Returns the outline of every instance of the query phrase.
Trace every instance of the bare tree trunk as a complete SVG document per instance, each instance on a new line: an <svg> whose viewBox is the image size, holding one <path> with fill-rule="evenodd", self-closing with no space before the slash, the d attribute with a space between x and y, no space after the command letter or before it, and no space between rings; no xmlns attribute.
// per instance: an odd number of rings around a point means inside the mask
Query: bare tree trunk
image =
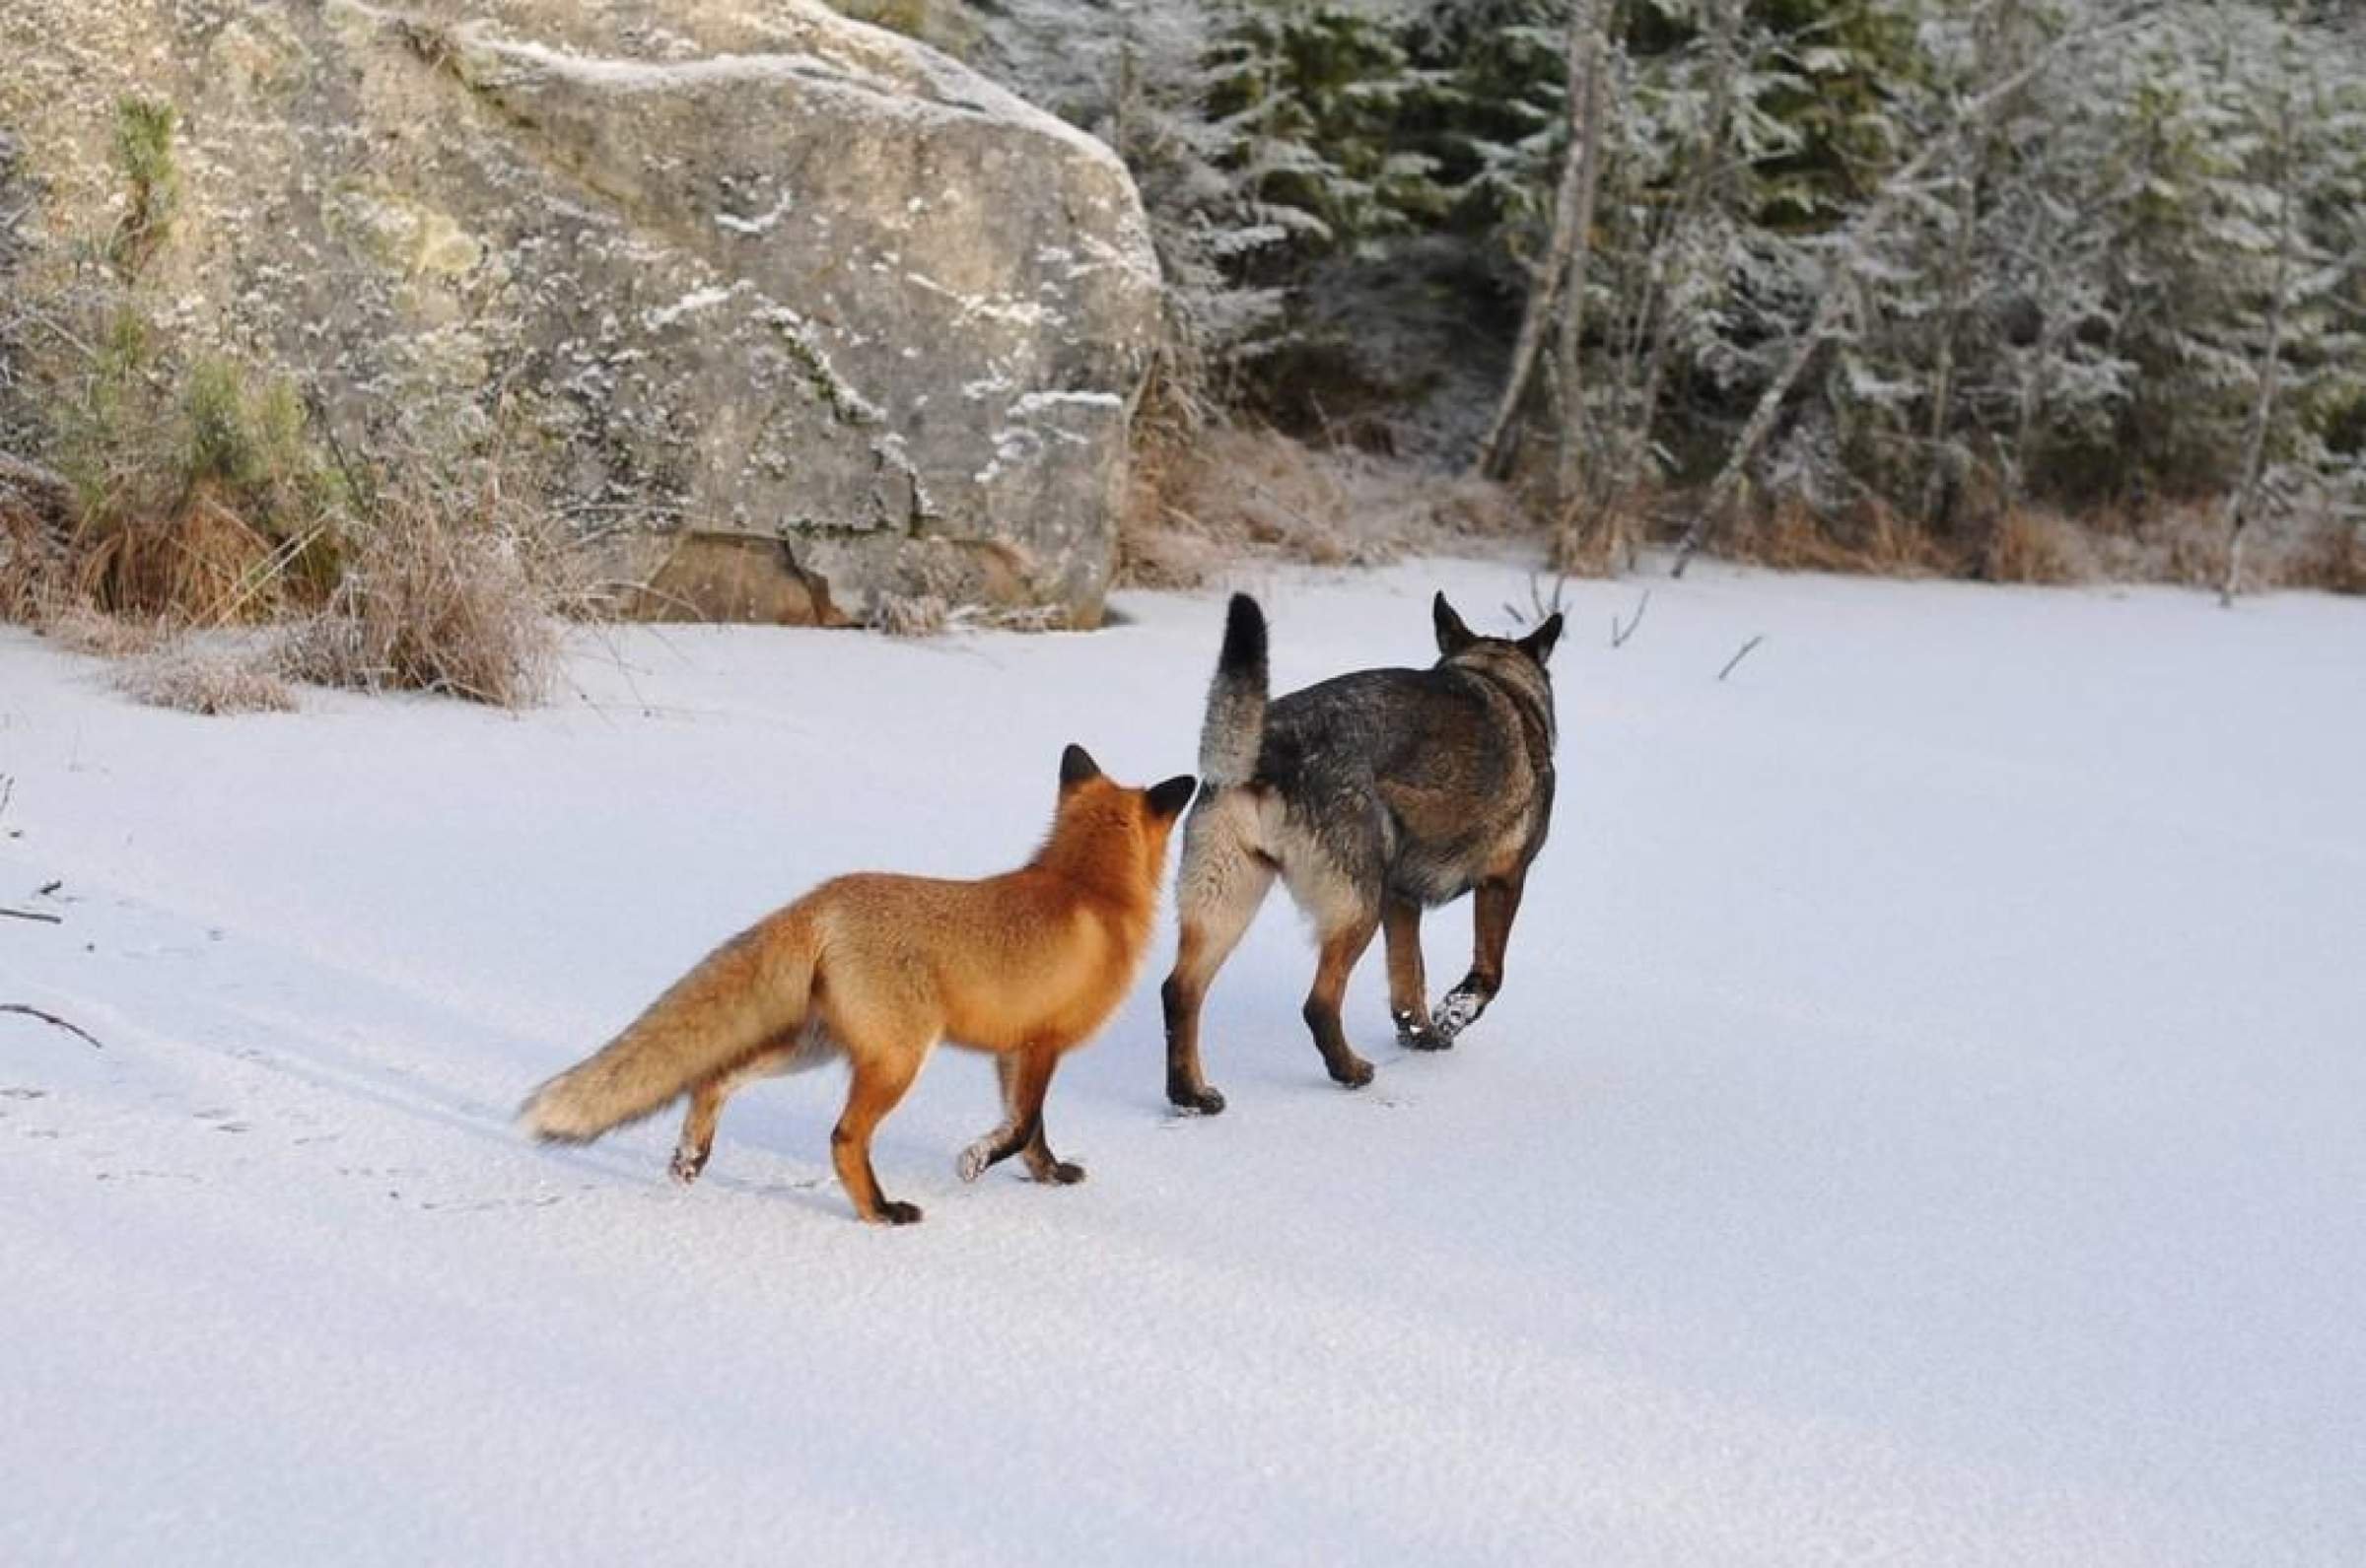
<svg viewBox="0 0 2366 1568"><path fill-rule="evenodd" d="M1712 60L1708 107L1695 161L1666 233L1678 249L1675 267L1687 266L1682 249L1713 191L1728 133L1742 0L1710 0ZM1622 491L1635 485L1649 452L1673 338L1662 300L1674 292L1674 281L1655 278L1645 307L1644 328L1651 331L1637 401L1633 406L1632 427L1622 434L1614 487Z"/></svg>
<svg viewBox="0 0 2366 1568"><path fill-rule="evenodd" d="M1992 141L1976 139L1955 206L1956 230L1948 246L1934 345L1930 417L1927 438L1928 463L1920 511L1925 529L1938 530L1957 454L1947 443L1955 386L1956 341L1967 312L1972 279L1972 255L1977 237L1983 189L1989 181ZM1986 76L2010 46L2018 13L2017 0L1999 0L1995 7L1982 16L1976 27L1974 71Z"/></svg>
<svg viewBox="0 0 2366 1568"><path fill-rule="evenodd" d="M1670 575L1679 579L1738 497L1758 451L1774 428L1783 404L1819 349L1840 322L1854 265L1872 242L1884 233L1912 190L1935 162L1966 135L1983 125L1996 108L2042 74L2069 43L2091 41L2125 27L2143 11L2140 5L2114 22L2063 35L2022 67L1965 104L1952 125L1888 177L1848 227L1836 252L1811 318L1776 376L1768 386L1710 487L1709 494L1681 540Z"/></svg>
<svg viewBox="0 0 2366 1568"><path fill-rule="evenodd" d="M1577 225L1585 159L1580 140L1584 107L1580 101L1588 42L1597 36L1594 10L1597 0L1571 0L1566 53L1570 137L1556 194L1554 226L1546 256L1536 267L1505 387L1474 462L1474 472L1488 478L1500 478L1509 458L1508 441L1552 325L1566 273L1579 238Z"/></svg>
<svg viewBox="0 0 2366 1568"><path fill-rule="evenodd" d="M2292 214L2296 201L2292 186L2293 106L2288 87L2279 108L2278 228L2265 341L2258 376L2259 386L2246 435L2241 469L2228 502L2228 558L2219 597L2221 606L2231 606L2240 586L2243 549L2262 468L2265 444L2280 382L2280 355L2292 245Z"/></svg>
<svg viewBox="0 0 2366 1568"><path fill-rule="evenodd" d="M1951 464L1947 442L1954 387L1955 338L1960 329L1970 286L1970 256L1979 214L1980 170L1969 170L1955 212L1956 232L1951 239L1942 288L1933 358L1930 417L1926 440L1928 458L1921 511L1924 528L1935 531L1947 493Z"/></svg>
<svg viewBox="0 0 2366 1568"><path fill-rule="evenodd" d="M1604 88L1604 41L1593 17L1584 26L1585 57L1582 81L1583 110L1571 113L1572 135L1581 138L1573 239L1559 317L1559 383L1564 405L1557 468L1556 499L1565 512L1577 501L1586 424L1582 356L1582 343L1593 222L1600 176ZM1591 9L1582 2L1572 8L1571 28L1577 27L1579 11Z"/></svg>

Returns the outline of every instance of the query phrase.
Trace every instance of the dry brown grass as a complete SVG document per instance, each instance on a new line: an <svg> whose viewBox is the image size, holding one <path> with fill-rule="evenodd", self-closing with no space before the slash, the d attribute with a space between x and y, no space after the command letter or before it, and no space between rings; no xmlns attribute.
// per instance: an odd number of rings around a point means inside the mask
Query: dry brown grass
<svg viewBox="0 0 2366 1568"><path fill-rule="evenodd" d="M1644 487L1635 487L1588 510L1573 508L1565 513L1554 534L1547 564L1557 573L1587 578L1613 578L1634 568L1650 533L1656 492Z"/></svg>
<svg viewBox="0 0 2366 1568"><path fill-rule="evenodd" d="M68 541L72 572L67 586L73 599L125 617L170 619L187 625L212 626L266 619L281 610L287 595L287 549L276 547L231 508L210 497L199 497L169 517L87 519Z"/></svg>
<svg viewBox="0 0 2366 1568"><path fill-rule="evenodd" d="M2329 520L2311 531L2294 564L2292 583L2349 595L2366 594L2366 525Z"/></svg>
<svg viewBox="0 0 2366 1568"><path fill-rule="evenodd" d="M2090 550L2077 526L2058 514L2016 506L2005 509L1996 519L1981 555L1981 575L1987 580L2003 583L2061 584L2085 580L2094 575Z"/></svg>
<svg viewBox="0 0 2366 1568"><path fill-rule="evenodd" d="M1138 446L1129 498L1121 514L1118 580L1122 585L1176 588L1204 585L1241 558L1291 560L1327 566L1372 566L1475 536L1514 534L1528 525L1508 492L1489 482L1444 475L1348 448L1316 448L1267 429L1206 425L1186 435L1153 436Z"/></svg>
<svg viewBox="0 0 2366 1568"><path fill-rule="evenodd" d="M173 628L167 623L106 614L86 604L68 604L42 617L37 623L40 633L68 651L107 659L126 659L152 653L173 639Z"/></svg>
<svg viewBox="0 0 2366 1568"><path fill-rule="evenodd" d="M281 644L280 668L294 678L324 685L370 690L403 689L454 696L502 707L525 707L545 699L554 677L559 644L553 594L531 566L540 549L533 538L494 516L453 517L431 491L383 502L372 520L352 530L339 580L320 611L293 626Z"/></svg>
<svg viewBox="0 0 2366 1568"><path fill-rule="evenodd" d="M1796 496L1784 496L1764 512L1750 511L1725 533L1718 552L1728 557L1784 571L1812 571L1906 578L1961 576L1965 563L1877 498L1861 499L1832 515L1821 514Z"/></svg>
<svg viewBox="0 0 2366 1568"><path fill-rule="evenodd" d="M213 716L291 711L297 706L295 695L273 669L269 648L224 647L178 639L125 661L117 667L114 678L117 688L141 703L195 714Z"/></svg>

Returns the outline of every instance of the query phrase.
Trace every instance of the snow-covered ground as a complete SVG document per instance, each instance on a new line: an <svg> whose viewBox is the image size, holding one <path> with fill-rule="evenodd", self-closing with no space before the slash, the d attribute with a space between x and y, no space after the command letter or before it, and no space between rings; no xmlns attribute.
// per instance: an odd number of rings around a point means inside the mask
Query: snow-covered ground
<svg viewBox="0 0 2366 1568"><path fill-rule="evenodd" d="M1216 987L1205 1038L1225 1116L1180 1122L1164 1108L1156 993L1166 935L1121 1016L1055 1083L1048 1125L1090 1182L1044 1190L1006 1168L963 1188L952 1157L996 1118L988 1064L944 1052L877 1142L883 1184L929 1212L906 1231L856 1225L826 1161L836 1074L759 1085L733 1102L703 1185L666 1184L670 1116L578 1152L530 1147L509 1125L526 1088L594 1046L719 937L831 871L865 866L975 875L1016 862L1047 820L1064 740L1137 783L1190 768L1221 600L1137 594L1102 635L898 642L745 628L581 633L564 701L536 714L310 693L300 714L209 720L130 706L93 663L0 631L0 905L62 920L0 919L0 997L67 1017L104 1044L0 1012L0 1562L267 1561L2357 1564L2366 1553L2366 608L2304 595L2217 608L2198 593L2012 590L1709 573L1654 591L1632 642L1607 646L1635 584L1577 584L1560 658L1562 805L1513 940L1504 996L1452 1054L1417 1057L1390 1044L1376 949L1357 976L1349 1021L1381 1076L1361 1094L1330 1086L1296 1017L1312 959L1278 900ZM1430 587L1496 627L1528 586L1509 567L1460 562L1264 581L1281 688L1361 664L1427 660ZM1432 981L1462 972L1469 909L1431 918Z"/></svg>

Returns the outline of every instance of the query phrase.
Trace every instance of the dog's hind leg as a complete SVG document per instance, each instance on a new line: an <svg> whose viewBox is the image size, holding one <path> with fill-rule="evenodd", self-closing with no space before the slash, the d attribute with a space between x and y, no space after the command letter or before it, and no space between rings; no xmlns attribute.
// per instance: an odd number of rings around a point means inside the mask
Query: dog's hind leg
<svg viewBox="0 0 2366 1568"><path fill-rule="evenodd" d="M1389 1006L1401 1048L1429 1051L1446 1049L1452 1043L1434 1031L1429 1018L1420 930L1422 916L1421 906L1392 894L1387 897L1381 913L1389 983Z"/></svg>
<svg viewBox="0 0 2366 1568"><path fill-rule="evenodd" d="M1481 1016L1500 989L1507 942L1523 890L1522 877L1483 880L1474 895L1474 957L1472 971L1440 1001L1431 1022L1434 1031L1446 1045Z"/></svg>
<svg viewBox="0 0 2366 1568"><path fill-rule="evenodd" d="M1239 940L1270 890L1276 875L1275 864L1256 848L1254 833L1256 805L1246 790L1229 789L1204 799L1187 821L1177 879L1179 939L1176 962L1161 990L1167 1049L1167 1096L1172 1104L1185 1111L1214 1116L1224 1108L1224 1098L1204 1081L1199 1049L1199 1017L1209 986Z"/></svg>
<svg viewBox="0 0 2366 1568"><path fill-rule="evenodd" d="M1379 922L1377 913L1359 909L1321 934L1317 973L1302 1013L1331 1077L1345 1087L1357 1088L1369 1083L1375 1071L1370 1063L1357 1056L1346 1041L1341 1015L1341 1004L1350 975L1374 935Z"/></svg>

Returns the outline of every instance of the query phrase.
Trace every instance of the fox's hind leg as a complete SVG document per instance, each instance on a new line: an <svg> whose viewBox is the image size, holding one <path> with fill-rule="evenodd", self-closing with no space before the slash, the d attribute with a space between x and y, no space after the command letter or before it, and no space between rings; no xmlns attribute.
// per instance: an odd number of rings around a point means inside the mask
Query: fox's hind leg
<svg viewBox="0 0 2366 1568"><path fill-rule="evenodd" d="M738 1074L727 1072L705 1081L694 1090L668 1169L672 1180L686 1186L694 1182L708 1163L721 1108L740 1079Z"/></svg>
<svg viewBox="0 0 2366 1568"><path fill-rule="evenodd" d="M738 1066L721 1072L694 1088L668 1170L673 1180L685 1186L695 1181L708 1163L720 1114L726 1101L748 1082L780 1072L785 1052L764 1052Z"/></svg>
<svg viewBox="0 0 2366 1568"><path fill-rule="evenodd" d="M1167 1048L1167 1097L1179 1109L1212 1116L1222 1111L1225 1099L1204 1081L1199 1051L1199 1016L1209 986L1239 940L1274 883L1276 864L1256 848L1255 830L1258 805L1250 788L1232 788L1202 797L1187 820L1177 878L1179 939L1175 965L1161 989Z"/></svg>
<svg viewBox="0 0 2366 1568"><path fill-rule="evenodd" d="M848 1102L831 1134L832 1158L838 1175L860 1218L868 1222L901 1225L919 1222L923 1212L916 1204L886 1199L880 1190L869 1156L872 1132L907 1093L934 1042L924 1040L910 1045L871 1043L869 1050L860 1049L850 1040L848 1054L853 1069Z"/></svg>
<svg viewBox="0 0 2366 1568"><path fill-rule="evenodd" d="M1390 894L1383 904L1382 920L1389 983L1389 1003L1399 1045L1408 1049L1430 1051L1446 1049L1452 1042L1435 1031L1430 1022L1426 989L1426 974L1420 936L1422 910L1418 904Z"/></svg>
<svg viewBox="0 0 2366 1568"><path fill-rule="evenodd" d="M1057 1059L1057 1052L1040 1047L1028 1052L998 1055L996 1060L1007 1114L1002 1125L967 1147L956 1164L963 1181L975 1181L987 1169L1015 1153L1024 1155L1029 1172L1036 1181L1069 1186L1085 1179L1081 1166L1056 1160L1050 1153L1044 1127L1043 1103Z"/></svg>
<svg viewBox="0 0 2366 1568"><path fill-rule="evenodd" d="M1516 876L1483 881L1474 894L1474 957L1472 971L1442 998L1431 1021L1435 1033L1447 1044L1483 1014L1500 989L1508 938L1523 893L1523 878Z"/></svg>

